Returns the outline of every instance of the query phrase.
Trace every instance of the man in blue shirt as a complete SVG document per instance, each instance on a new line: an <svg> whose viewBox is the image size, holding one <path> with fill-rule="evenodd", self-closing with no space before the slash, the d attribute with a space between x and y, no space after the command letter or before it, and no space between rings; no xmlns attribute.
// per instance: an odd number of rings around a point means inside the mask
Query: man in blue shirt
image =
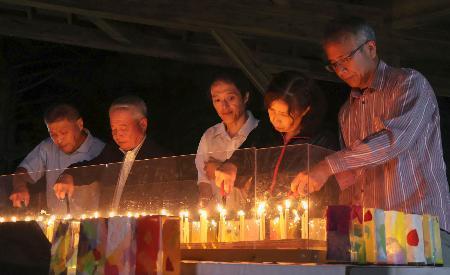
<svg viewBox="0 0 450 275"><path fill-rule="evenodd" d="M67 211L65 202L58 200L53 191L53 186L62 171L70 165L77 162L90 160L97 156L103 149L105 144L100 140L92 136L88 130L84 128L82 119L79 113L73 106L66 104L60 104L49 109L44 116L44 121L48 129L50 137L44 140L31 151L19 165L16 171L16 175L13 179L13 191L10 197L14 207L20 207L24 202L25 206L29 206L30 196L28 185L36 182L45 175L47 184L47 207L52 213L61 214ZM75 210L80 202L76 200L72 200ZM93 193L88 190L84 190L86 194Z"/></svg>

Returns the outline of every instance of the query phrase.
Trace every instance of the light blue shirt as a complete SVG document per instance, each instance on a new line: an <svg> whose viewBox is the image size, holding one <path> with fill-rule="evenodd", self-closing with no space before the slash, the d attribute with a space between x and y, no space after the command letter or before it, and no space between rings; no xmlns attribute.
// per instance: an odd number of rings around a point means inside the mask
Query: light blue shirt
<svg viewBox="0 0 450 275"><path fill-rule="evenodd" d="M70 165L82 161L88 161L99 155L105 145L100 139L93 137L87 129L83 130L87 133L87 138L76 151L70 154L67 154L60 150L50 137L44 140L31 151L19 165L27 170L31 178L36 182L45 174L47 183L47 205L50 211L56 213L64 213L66 210L66 205L57 199L53 190L53 186L61 173Z"/></svg>

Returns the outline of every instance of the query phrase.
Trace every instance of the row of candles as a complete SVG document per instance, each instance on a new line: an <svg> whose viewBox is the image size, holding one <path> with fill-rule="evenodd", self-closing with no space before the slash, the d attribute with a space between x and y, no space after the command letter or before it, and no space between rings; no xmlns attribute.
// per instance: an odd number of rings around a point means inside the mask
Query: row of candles
<svg viewBox="0 0 450 275"><path fill-rule="evenodd" d="M302 209L301 216L297 209L291 209L291 200L285 200L284 203L277 206L278 214L267 219L268 206L266 202L261 202L257 204L255 215L248 215L253 217L247 217L246 213L242 210L237 211L237 218L231 218L227 216L227 210L219 204L217 208L218 216L218 222L212 218L208 220L208 212L204 209L199 210L198 220L190 220L188 211L184 210L179 213L180 221L180 241L183 243L198 242L202 243L215 242L252 241L270 239L288 239L297 238L308 239L310 233L312 233L314 239L325 239L325 224L323 219L309 219L308 202L303 200L299 202ZM34 218L27 216L22 221L35 221L46 224L46 231L50 231L45 235L50 236L55 220L60 218L54 215L49 215L44 212ZM102 216L99 212L89 214L79 215L78 219L98 218ZM125 216L137 218L140 216L150 215L145 212L127 212ZM8 220L0 216L0 223L8 221L15 222L20 220L14 216ZM171 215L167 210L163 209L157 214L164 215ZM69 221L74 218L69 214L61 218ZM110 212L108 217L120 216L118 213ZM265 230L267 225L270 225L269 231ZM309 228L313 229L313 233L308 231ZM266 232L270 234L268 238Z"/></svg>
<svg viewBox="0 0 450 275"><path fill-rule="evenodd" d="M194 219L190 220L188 211L180 211L180 239L182 243L230 242L239 241L252 241L269 239L274 240L300 238L305 239L312 238L320 240L325 240L325 219L309 219L308 205L306 201L301 201L302 213L300 216L297 209L291 209L291 200L286 200L283 205L277 205L278 215L267 218L267 204L264 202L259 203L256 209L256 214L254 218L246 217L246 213L242 210L237 211L236 218L228 218L227 214L227 210L220 205L217 206L218 216L218 223L213 219L208 220L208 215L206 210L200 208L198 221ZM269 221L270 228L267 232L266 221ZM269 232L269 236L265 235ZM308 231L311 227L311 232Z"/></svg>

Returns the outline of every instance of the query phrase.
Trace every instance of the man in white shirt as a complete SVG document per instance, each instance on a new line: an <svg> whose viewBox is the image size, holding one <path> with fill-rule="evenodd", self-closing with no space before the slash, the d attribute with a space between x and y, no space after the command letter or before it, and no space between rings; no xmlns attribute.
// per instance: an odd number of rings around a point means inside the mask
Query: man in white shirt
<svg viewBox="0 0 450 275"><path fill-rule="evenodd" d="M198 183L199 187L201 204L204 206L209 203L217 204L222 202L224 196L223 192L228 194L225 204L227 209L237 208L241 195L235 187L230 190L221 190L221 186L217 186L215 182L215 174L218 169L226 169L223 164L245 141L250 132L258 126L259 121L255 119L251 112L246 110L246 104L249 98L249 86L246 81L237 76L231 75L220 75L214 79L210 87L210 93L213 105L218 115L222 121L206 130L201 139L199 144L195 161L198 173ZM225 184L222 186L229 186Z"/></svg>

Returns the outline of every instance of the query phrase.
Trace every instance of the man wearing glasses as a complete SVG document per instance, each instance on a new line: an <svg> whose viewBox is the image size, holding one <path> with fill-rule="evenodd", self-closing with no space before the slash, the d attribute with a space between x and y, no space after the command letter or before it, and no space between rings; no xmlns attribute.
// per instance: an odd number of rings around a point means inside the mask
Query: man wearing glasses
<svg viewBox="0 0 450 275"><path fill-rule="evenodd" d="M450 207L449 190L441 142L439 108L432 88L424 76L415 70L391 67L378 58L376 38L373 30L363 19L352 17L333 19L326 28L322 45L329 63L325 68L334 73L351 87L350 97L340 110L339 119L343 149L329 156L310 170L308 187L308 173L300 173L293 181L291 187L293 192L302 195L319 190L331 175L335 175L342 190L341 199L343 203L361 204L365 207L374 207L411 213L437 215L440 220L444 265L449 265L449 253Z"/></svg>

